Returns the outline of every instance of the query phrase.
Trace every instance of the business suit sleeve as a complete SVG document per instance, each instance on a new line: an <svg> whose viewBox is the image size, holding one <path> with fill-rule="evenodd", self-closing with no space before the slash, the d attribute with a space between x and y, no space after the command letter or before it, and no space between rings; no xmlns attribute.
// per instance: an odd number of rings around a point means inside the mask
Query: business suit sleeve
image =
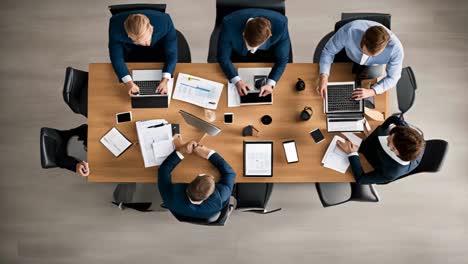
<svg viewBox="0 0 468 264"><path fill-rule="evenodd" d="M344 26L338 30L330 39L325 46L322 52L320 59L320 73L329 75L330 73L331 64L333 63L335 55L343 49L348 39L347 27Z"/></svg>
<svg viewBox="0 0 468 264"><path fill-rule="evenodd" d="M232 193L234 184L235 182L236 174L232 168L218 153L214 153L208 160L220 171L221 177L216 186L220 194L222 201L228 200Z"/></svg>
<svg viewBox="0 0 468 264"><path fill-rule="evenodd" d="M217 56L218 62L220 66L228 80L230 80L238 75L237 71L232 63L231 58L232 51L231 34L232 34L227 26L223 23L220 30L218 42L217 52Z"/></svg>
<svg viewBox="0 0 468 264"><path fill-rule="evenodd" d="M109 26L109 41L108 46L110 58L113 68L119 79L120 81L124 76L129 75L129 71L125 63L124 54L124 48L123 44L119 40L114 37L115 33L114 34L114 27L118 26L114 22L113 23L112 17Z"/></svg>
<svg viewBox="0 0 468 264"><path fill-rule="evenodd" d="M165 56L165 63L163 68L163 72L165 72L169 73L173 76L174 76L174 72L178 58L177 32L169 15L167 15L168 19L168 32L162 41L163 41Z"/></svg>
<svg viewBox="0 0 468 264"><path fill-rule="evenodd" d="M356 181L356 183L361 184L372 184L385 183L391 180L379 171L375 170L372 171L368 173L365 173L363 169L358 155L353 155L349 157L349 159L351 166L352 171Z"/></svg>
<svg viewBox="0 0 468 264"><path fill-rule="evenodd" d="M397 48L395 48L392 54L389 62L386 67L387 76L371 87L375 90L376 94L381 94L390 89L396 86L398 81L401 77L402 66L404 57L404 52L400 43Z"/></svg>
<svg viewBox="0 0 468 264"><path fill-rule="evenodd" d="M391 117L387 118L381 126L381 127L384 131L388 130L390 125L393 124L399 126L407 126L408 124L398 116L389 116Z"/></svg>
<svg viewBox="0 0 468 264"><path fill-rule="evenodd" d="M268 78L278 82L285 69L287 64L289 60L290 46L290 40L287 23L287 20L286 20L282 36L278 43L276 43L274 47L275 64L271 71Z"/></svg>
<svg viewBox="0 0 468 264"><path fill-rule="evenodd" d="M177 154L176 151L173 151L160 166L158 170L158 187L162 198L165 203L169 201L172 194L173 185L171 179L171 174L175 167L180 163L181 159Z"/></svg>

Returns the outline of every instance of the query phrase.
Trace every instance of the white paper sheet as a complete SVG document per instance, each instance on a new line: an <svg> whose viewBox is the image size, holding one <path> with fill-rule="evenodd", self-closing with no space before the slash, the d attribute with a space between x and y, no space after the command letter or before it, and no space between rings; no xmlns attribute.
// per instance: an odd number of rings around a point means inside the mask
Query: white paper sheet
<svg viewBox="0 0 468 264"><path fill-rule="evenodd" d="M100 141L113 155L117 157L131 145L131 142L126 139L116 128L112 128L107 134L102 137Z"/></svg>
<svg viewBox="0 0 468 264"><path fill-rule="evenodd" d="M157 166L161 164L163 160L156 159L154 154L153 147L153 143L168 140L172 140L172 126L162 119L156 119L158 120L137 121L136 126L139 142L141 149L145 168L150 167ZM158 127L150 127L161 124L166 124Z"/></svg>
<svg viewBox="0 0 468 264"><path fill-rule="evenodd" d="M215 82L198 77L183 73L179 73L177 79L174 93L172 98L174 99L190 103L205 108L213 110L217 108L224 84Z"/></svg>
<svg viewBox="0 0 468 264"><path fill-rule="evenodd" d="M246 144L245 149L245 165L244 163L245 169L245 174L248 175L269 176L272 175L272 144Z"/></svg>
<svg viewBox="0 0 468 264"><path fill-rule="evenodd" d="M152 144L154 156L156 163L162 164L162 163L175 149L173 143L172 138L168 140L156 141Z"/></svg>
<svg viewBox="0 0 468 264"><path fill-rule="evenodd" d="M342 134L346 137L354 144L358 146L362 143L362 139L355 134L356 133L350 132L342 132Z"/></svg>
<svg viewBox="0 0 468 264"><path fill-rule="evenodd" d="M241 78L247 85L248 86L253 88L254 86L254 76L261 75L263 75L268 76L272 68L239 68L238 73ZM240 97L237 91L235 84L233 84L228 81L227 88L228 86L228 107L239 107L240 105Z"/></svg>
<svg viewBox="0 0 468 264"><path fill-rule="evenodd" d="M322 160L322 165L323 163L324 167L329 168L342 173L345 173L350 164L348 158L347 154L342 151L337 145L336 142L339 140L343 142L345 142L345 140L339 136L335 136L329 146Z"/></svg>

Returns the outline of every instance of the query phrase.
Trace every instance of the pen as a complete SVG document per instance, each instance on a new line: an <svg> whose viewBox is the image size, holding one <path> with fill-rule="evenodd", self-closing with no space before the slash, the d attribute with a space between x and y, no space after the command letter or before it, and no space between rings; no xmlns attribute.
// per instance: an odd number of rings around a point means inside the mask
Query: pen
<svg viewBox="0 0 468 264"><path fill-rule="evenodd" d="M160 124L147 127L148 128L155 128L163 126L167 124L168 123L162 123Z"/></svg>
<svg viewBox="0 0 468 264"><path fill-rule="evenodd" d="M209 104L215 105L217 103L213 102L209 102Z"/></svg>

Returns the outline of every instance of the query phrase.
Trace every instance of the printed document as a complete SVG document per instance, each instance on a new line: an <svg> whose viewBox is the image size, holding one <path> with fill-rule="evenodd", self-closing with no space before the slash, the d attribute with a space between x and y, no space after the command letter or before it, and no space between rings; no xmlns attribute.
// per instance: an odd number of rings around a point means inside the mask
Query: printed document
<svg viewBox="0 0 468 264"><path fill-rule="evenodd" d="M159 146L160 142L164 142L161 144L168 144L163 141L172 141L172 129L171 124L168 124L166 120L162 119L155 119L157 120L137 121L136 126L138 136L139 144L141 148L145 168L150 167L161 165L165 158L162 154L157 158L155 156L153 144ZM168 150L164 146L164 153L167 153ZM174 150L172 146L172 152Z"/></svg>
<svg viewBox="0 0 468 264"><path fill-rule="evenodd" d="M214 110L217 108L224 84L208 80L198 77L187 74L179 73L177 79L175 89L173 96L173 100L174 99L186 102L205 108Z"/></svg>
<svg viewBox="0 0 468 264"><path fill-rule="evenodd" d="M345 173L350 164L348 159L348 155L339 148L336 143L339 140L343 142L345 142L346 141L342 138L338 136L334 136L334 137L327 150L322 160L322 163L324 167L343 173Z"/></svg>

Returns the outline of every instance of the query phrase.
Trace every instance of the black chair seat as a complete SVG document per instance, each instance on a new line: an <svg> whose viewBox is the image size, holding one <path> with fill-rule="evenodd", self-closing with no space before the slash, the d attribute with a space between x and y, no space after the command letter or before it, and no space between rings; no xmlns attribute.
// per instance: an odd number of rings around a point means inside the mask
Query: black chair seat
<svg viewBox="0 0 468 264"><path fill-rule="evenodd" d="M273 189L273 183L237 183L235 189L235 196L237 200L237 205L236 210L243 211L247 211L265 214L272 213L281 210L281 208L270 210L267 209L269 200Z"/></svg>
<svg viewBox="0 0 468 264"><path fill-rule="evenodd" d="M324 207L328 207L338 205L349 201L368 202L379 202L380 198L374 186L370 184L364 184L362 185L354 183L349 183L334 182L330 183L316 183L316 188L319 198L321 202Z"/></svg>

